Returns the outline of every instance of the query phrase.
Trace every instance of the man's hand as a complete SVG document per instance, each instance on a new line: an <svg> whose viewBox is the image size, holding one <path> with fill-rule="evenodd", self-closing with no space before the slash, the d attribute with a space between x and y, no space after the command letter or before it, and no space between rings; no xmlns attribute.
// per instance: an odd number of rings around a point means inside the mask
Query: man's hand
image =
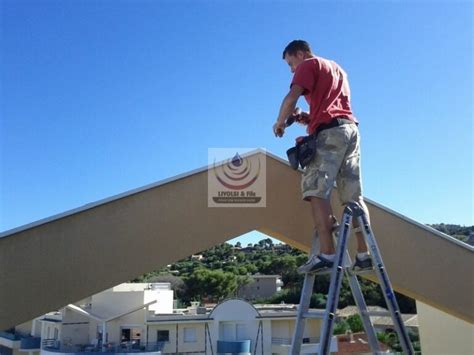
<svg viewBox="0 0 474 355"><path fill-rule="evenodd" d="M299 113L299 114L295 119L295 121L302 125L307 125L309 122L309 113L303 111Z"/></svg>
<svg viewBox="0 0 474 355"><path fill-rule="evenodd" d="M285 127L286 127L284 122L281 122L277 121L273 126L273 131L276 137L281 137L284 135Z"/></svg>
<svg viewBox="0 0 474 355"><path fill-rule="evenodd" d="M296 122L302 125L307 125L309 121L309 114L308 112L304 112L298 107L296 107L288 118L287 118L285 122L287 127Z"/></svg>

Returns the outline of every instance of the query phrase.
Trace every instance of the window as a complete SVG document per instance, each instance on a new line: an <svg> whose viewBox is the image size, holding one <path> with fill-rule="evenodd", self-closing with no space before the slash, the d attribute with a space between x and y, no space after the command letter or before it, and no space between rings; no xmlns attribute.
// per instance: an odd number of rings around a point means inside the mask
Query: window
<svg viewBox="0 0 474 355"><path fill-rule="evenodd" d="M157 333L157 342L169 342L169 330L158 330Z"/></svg>
<svg viewBox="0 0 474 355"><path fill-rule="evenodd" d="M226 341L246 340L248 337L246 326L243 322L238 324L233 322L223 322L220 326L220 339Z"/></svg>
<svg viewBox="0 0 474 355"><path fill-rule="evenodd" d="M187 343L192 343L197 341L196 334L196 328L184 328L184 342Z"/></svg>
<svg viewBox="0 0 474 355"><path fill-rule="evenodd" d="M221 332L220 339L226 341L234 341L235 339L235 331L234 324L226 322L221 324Z"/></svg>
<svg viewBox="0 0 474 355"><path fill-rule="evenodd" d="M246 328L245 324L236 324L236 340L245 340L249 338L246 335Z"/></svg>

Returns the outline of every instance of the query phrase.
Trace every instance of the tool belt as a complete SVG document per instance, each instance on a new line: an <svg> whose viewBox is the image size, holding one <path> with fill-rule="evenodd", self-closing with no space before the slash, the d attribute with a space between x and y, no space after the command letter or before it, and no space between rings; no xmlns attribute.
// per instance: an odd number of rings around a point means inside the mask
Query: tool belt
<svg viewBox="0 0 474 355"><path fill-rule="evenodd" d="M300 165L302 169L309 164L314 157L316 153L316 140L318 133L324 130L346 124L354 124L355 122L344 117L336 117L329 123L320 125L313 134L303 137L297 141L294 147L287 150L287 154L290 164L293 169L297 170Z"/></svg>

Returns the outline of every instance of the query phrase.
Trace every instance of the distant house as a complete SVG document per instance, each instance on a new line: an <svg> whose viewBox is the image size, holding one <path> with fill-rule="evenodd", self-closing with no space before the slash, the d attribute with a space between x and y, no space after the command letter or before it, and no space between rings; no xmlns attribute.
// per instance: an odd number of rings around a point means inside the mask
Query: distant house
<svg viewBox="0 0 474 355"><path fill-rule="evenodd" d="M283 283L280 275L257 275L251 275L251 277L254 280L250 283L241 287L236 295L239 297L248 300L262 299L271 297L281 290Z"/></svg>
<svg viewBox="0 0 474 355"><path fill-rule="evenodd" d="M202 261L204 257L203 256L202 254L196 254L198 255L193 255L191 256L191 260L193 260Z"/></svg>
<svg viewBox="0 0 474 355"><path fill-rule="evenodd" d="M240 249L240 252L247 253L252 253L254 252L256 248L250 244L248 246Z"/></svg>

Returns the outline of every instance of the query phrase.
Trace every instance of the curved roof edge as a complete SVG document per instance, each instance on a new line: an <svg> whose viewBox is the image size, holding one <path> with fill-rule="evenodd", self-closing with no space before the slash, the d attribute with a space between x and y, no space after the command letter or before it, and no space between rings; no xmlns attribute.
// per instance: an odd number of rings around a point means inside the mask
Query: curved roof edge
<svg viewBox="0 0 474 355"><path fill-rule="evenodd" d="M259 311L255 306L255 305L246 300L242 298L236 297L232 298L227 298L222 300L216 304L209 314L209 318L214 313L217 308L228 302L233 301L239 301L247 304L256 311L257 315L257 317L261 317L261 313Z"/></svg>

